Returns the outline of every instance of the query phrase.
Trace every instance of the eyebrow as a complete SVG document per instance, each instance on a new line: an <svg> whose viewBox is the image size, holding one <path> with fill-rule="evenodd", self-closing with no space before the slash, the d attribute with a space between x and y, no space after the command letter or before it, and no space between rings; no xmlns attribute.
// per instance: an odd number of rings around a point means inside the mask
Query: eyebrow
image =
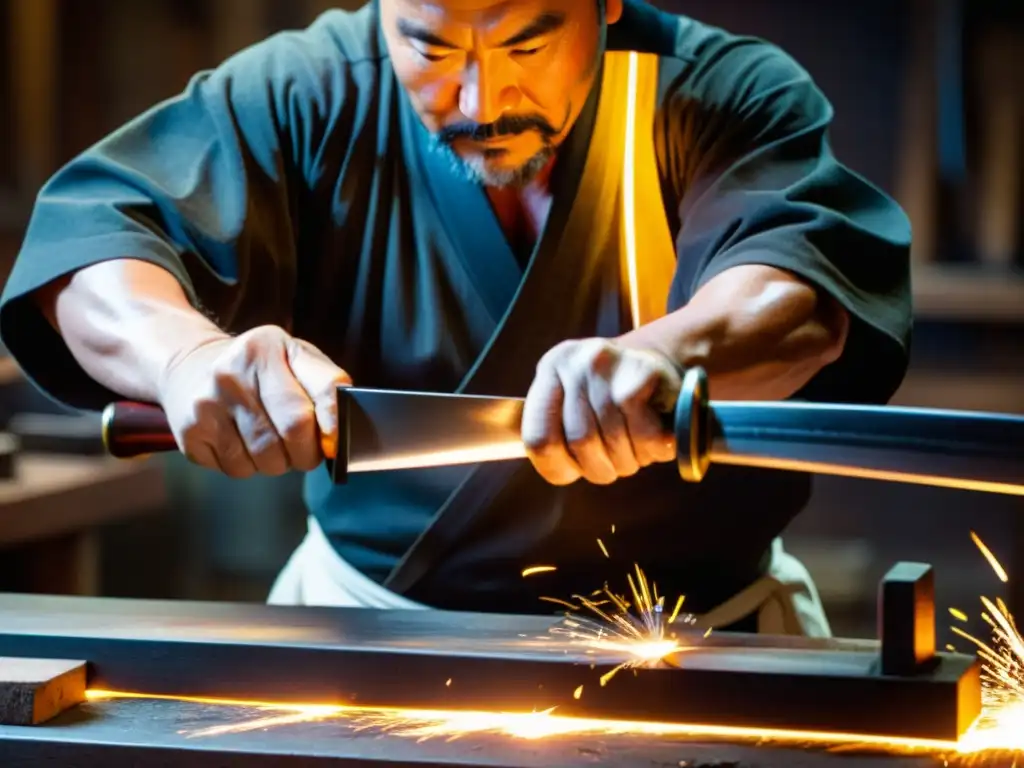
<svg viewBox="0 0 1024 768"><path fill-rule="evenodd" d="M539 16L518 32L501 43L500 47L516 47L542 36L556 31L564 26L566 20L564 14L548 12ZM400 34L409 39L418 41L426 45L441 48L456 49L457 46L413 21L401 17L397 22L397 28Z"/></svg>
<svg viewBox="0 0 1024 768"><path fill-rule="evenodd" d="M548 12L541 15L517 33L501 43L501 47L515 47L531 41L536 38L549 34L563 27L566 21L564 14Z"/></svg>
<svg viewBox="0 0 1024 768"><path fill-rule="evenodd" d="M413 21L403 18L397 20L397 28L400 34L409 39L418 41L427 45L442 48L456 49L457 46L435 34Z"/></svg>

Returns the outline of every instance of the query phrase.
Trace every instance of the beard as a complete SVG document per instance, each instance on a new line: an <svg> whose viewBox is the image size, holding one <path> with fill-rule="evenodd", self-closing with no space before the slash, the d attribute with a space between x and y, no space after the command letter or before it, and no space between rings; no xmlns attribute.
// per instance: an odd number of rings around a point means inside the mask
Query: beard
<svg viewBox="0 0 1024 768"><path fill-rule="evenodd" d="M430 150L446 157L453 172L463 180L494 188L521 187L533 181L555 156L556 150L554 139L561 132L540 115L523 116L504 116L489 124L461 123L445 127L430 136ZM534 155L516 167L494 167L490 161L500 156L496 151L483 150L480 154L467 158L460 156L454 149L454 143L461 139L476 141L505 137L521 136L531 133L540 137L541 147Z"/></svg>

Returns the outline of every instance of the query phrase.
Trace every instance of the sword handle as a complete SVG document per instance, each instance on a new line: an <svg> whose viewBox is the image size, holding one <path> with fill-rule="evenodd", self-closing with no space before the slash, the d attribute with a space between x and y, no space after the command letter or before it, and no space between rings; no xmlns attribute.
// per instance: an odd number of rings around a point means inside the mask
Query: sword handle
<svg viewBox="0 0 1024 768"><path fill-rule="evenodd" d="M115 458L126 459L138 458L152 454L177 451L178 447L164 411L159 406L133 402L117 402L109 404L104 410L102 421L102 441L107 453Z"/></svg>
<svg viewBox="0 0 1024 768"><path fill-rule="evenodd" d="M143 403L124 401L109 404L104 410L102 420L102 440L105 450L110 456L120 459L134 459L154 454L175 452L179 449L165 413L159 406ZM333 457L336 450L336 441L333 437L320 434L321 451L325 457Z"/></svg>
<svg viewBox="0 0 1024 768"><path fill-rule="evenodd" d="M677 445L677 466L681 478L688 482L701 482L710 466L711 426L709 418L710 406L707 374L702 368L694 367L686 370L683 376L682 384L673 415L674 429Z"/></svg>

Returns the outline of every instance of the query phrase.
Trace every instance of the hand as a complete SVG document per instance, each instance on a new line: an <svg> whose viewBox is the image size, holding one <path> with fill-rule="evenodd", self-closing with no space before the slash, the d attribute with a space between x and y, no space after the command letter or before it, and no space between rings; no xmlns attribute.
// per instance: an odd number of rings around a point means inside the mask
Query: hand
<svg viewBox="0 0 1024 768"><path fill-rule="evenodd" d="M166 367L160 386L161 401L180 449L192 462L238 479L258 474L277 476L291 470L312 471L329 455L333 456L337 438L336 387L351 384L349 376L312 345L292 337L279 327L265 326L236 337L213 337L175 357Z"/></svg>
<svg viewBox="0 0 1024 768"><path fill-rule="evenodd" d="M673 409L681 387L681 376L670 360L658 353L627 348L602 338L563 342L545 355L538 365L536 376L525 401L521 433L529 456L537 471L553 485L569 485L582 477L595 484L609 484L654 463L675 460L676 450L674 435L664 426L662 414Z"/></svg>

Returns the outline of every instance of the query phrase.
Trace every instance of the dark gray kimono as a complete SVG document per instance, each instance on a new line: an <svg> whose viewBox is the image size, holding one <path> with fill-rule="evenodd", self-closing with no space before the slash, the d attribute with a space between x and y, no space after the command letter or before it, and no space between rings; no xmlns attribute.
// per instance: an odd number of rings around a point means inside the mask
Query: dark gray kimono
<svg viewBox="0 0 1024 768"><path fill-rule="evenodd" d="M279 34L196 78L182 94L150 111L75 159L44 187L0 308L1 338L35 382L61 402L94 410L119 397L90 380L26 295L60 275L103 260L130 256L163 265L180 279L194 303L232 331L276 323L325 350L362 386L524 395L539 356L563 338L622 333L630 320L614 265L584 265L559 237L578 184L599 95L596 90L558 160L555 201L545 233L532 254L518 254L508 245L482 190L458 178L426 146L424 129L395 81L372 4L355 13L328 12L307 30ZM773 264L802 276L836 297L855 319L847 353L799 394L805 398L883 403L904 375L910 330L909 224L896 203L834 159L827 138L832 109L804 71L780 51L761 41L742 38L627 0L624 18L610 30L609 48L656 53L660 58L660 101L654 128L666 212L676 240L678 264L668 309L681 308L702 284L733 265ZM408 597L449 609L543 612L538 596L589 592L639 562L666 593L685 592L690 610L705 611L757 579L769 546L807 501L811 480L804 475L720 467L698 486L683 485L670 467L651 468L610 488L546 486L526 462L505 466L487 506L433 570L408 586ZM307 478L305 499L340 555L381 583L472 468L461 467L358 476L346 487L332 487L323 467ZM521 568L539 562L555 562L560 570L541 580L520 579ZM598 536L608 539L611 562L597 548Z"/></svg>

